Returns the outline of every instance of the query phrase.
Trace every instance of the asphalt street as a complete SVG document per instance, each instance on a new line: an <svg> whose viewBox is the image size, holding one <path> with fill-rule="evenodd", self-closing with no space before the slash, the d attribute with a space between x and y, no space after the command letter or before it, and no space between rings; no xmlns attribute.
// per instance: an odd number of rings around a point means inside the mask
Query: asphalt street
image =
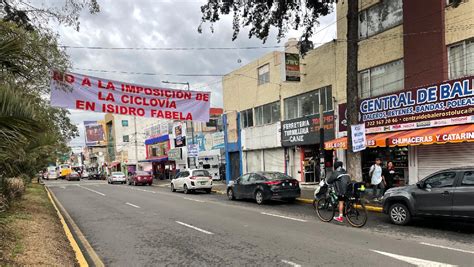
<svg viewBox="0 0 474 267"><path fill-rule="evenodd" d="M199 193L195 194L171 193L167 187L146 186L110 185L103 181L82 181L78 182L56 181L46 181L46 185L50 188L84 234L89 242L107 266L326 266L474 266L474 223L431 219L417 219L410 226L400 227L392 225L383 214L370 213L367 225L361 229L352 228L347 223L341 224L335 222L325 223L319 221L311 205L292 204L283 202L273 202L260 206L250 201L229 201L224 195Z"/></svg>

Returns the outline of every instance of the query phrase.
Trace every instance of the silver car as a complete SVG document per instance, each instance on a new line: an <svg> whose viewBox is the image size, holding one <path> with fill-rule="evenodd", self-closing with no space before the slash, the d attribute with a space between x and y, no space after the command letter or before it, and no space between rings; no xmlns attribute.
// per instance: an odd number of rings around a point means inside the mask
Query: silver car
<svg viewBox="0 0 474 267"><path fill-rule="evenodd" d="M126 177L124 173L122 172L112 172L109 176L107 180L109 184L118 183L125 184L126 182Z"/></svg>

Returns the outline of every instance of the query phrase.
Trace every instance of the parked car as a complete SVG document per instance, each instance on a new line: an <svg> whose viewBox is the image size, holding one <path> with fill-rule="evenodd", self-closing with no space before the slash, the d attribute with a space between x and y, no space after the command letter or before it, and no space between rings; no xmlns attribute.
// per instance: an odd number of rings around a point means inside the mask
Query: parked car
<svg viewBox="0 0 474 267"><path fill-rule="evenodd" d="M126 182L126 177L124 173L122 172L112 172L107 179L107 182L110 184L116 183L117 182L123 184L127 183Z"/></svg>
<svg viewBox="0 0 474 267"><path fill-rule="evenodd" d="M452 168L436 172L423 179L416 184L407 186L388 189L384 196L383 207L384 213L388 214L392 223L399 225L405 225L410 222L412 217L433 216L468 218L474 219L474 166L470 167Z"/></svg>
<svg viewBox="0 0 474 267"><path fill-rule="evenodd" d="M89 175L88 179L91 180L106 180L106 175L104 173L100 172L91 172L93 173L89 173Z"/></svg>
<svg viewBox="0 0 474 267"><path fill-rule="evenodd" d="M153 182L153 177L149 172L143 171L136 171L133 175L129 176L128 180L128 184L131 185L133 184L135 186L140 184L144 185L149 184L147 185L151 186Z"/></svg>
<svg viewBox="0 0 474 267"><path fill-rule="evenodd" d="M83 171L81 176L83 176L80 178L89 178L89 173L88 172L84 170L85 171Z"/></svg>
<svg viewBox="0 0 474 267"><path fill-rule="evenodd" d="M197 190L202 190L207 193L211 193L212 187L212 177L210 173L206 170L200 169L190 169L188 170L184 170L179 173L171 182L171 191L176 193L176 190L182 190L186 194L193 192Z"/></svg>
<svg viewBox="0 0 474 267"><path fill-rule="evenodd" d="M76 172L72 172L64 178L68 181L80 181L80 174Z"/></svg>
<svg viewBox="0 0 474 267"><path fill-rule="evenodd" d="M57 167L52 166L50 167L48 167L47 170L46 178L47 180L58 179L58 174L56 168Z"/></svg>
<svg viewBox="0 0 474 267"><path fill-rule="evenodd" d="M254 199L259 205L268 200L277 199L289 201L293 201L300 196L301 190L299 186L299 182L295 179L289 176L279 172L256 172L254 173L248 173L238 178L230 183L227 188L227 195L230 200L239 199Z"/></svg>

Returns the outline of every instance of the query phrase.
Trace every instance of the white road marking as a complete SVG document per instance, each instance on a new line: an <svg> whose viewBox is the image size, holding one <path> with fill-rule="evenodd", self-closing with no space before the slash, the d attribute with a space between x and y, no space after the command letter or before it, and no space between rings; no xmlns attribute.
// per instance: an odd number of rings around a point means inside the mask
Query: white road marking
<svg viewBox="0 0 474 267"><path fill-rule="evenodd" d="M191 198L183 197L183 199L189 200L197 202L204 203L205 201L200 200Z"/></svg>
<svg viewBox="0 0 474 267"><path fill-rule="evenodd" d="M290 265L294 267L300 267L302 266L298 264L290 261L285 260L281 260L282 263L285 263Z"/></svg>
<svg viewBox="0 0 474 267"><path fill-rule="evenodd" d="M104 196L106 195L102 193L92 189L79 185L77 185L77 186L90 191L100 195Z"/></svg>
<svg viewBox="0 0 474 267"><path fill-rule="evenodd" d="M282 218L296 221L303 222L307 222L307 220L300 219L296 218L290 217L274 214L263 212L261 212L261 214L266 215Z"/></svg>
<svg viewBox="0 0 474 267"><path fill-rule="evenodd" d="M139 206L132 204L128 202L127 202L124 204L137 208L141 208Z"/></svg>
<svg viewBox="0 0 474 267"><path fill-rule="evenodd" d="M417 258L404 256L376 250L370 250L372 251L392 258L411 264L416 266L425 267L454 267L458 265L453 265L444 263L426 260L421 259Z"/></svg>
<svg viewBox="0 0 474 267"><path fill-rule="evenodd" d="M175 222L179 224L190 228L204 233L210 235L214 234L213 233L199 228L185 223L178 221Z"/></svg>
<svg viewBox="0 0 474 267"><path fill-rule="evenodd" d="M461 249L455 248L439 245L433 244L422 242L419 243L423 245L430 246L440 248L447 249L460 252L474 254L474 251L470 251Z"/></svg>

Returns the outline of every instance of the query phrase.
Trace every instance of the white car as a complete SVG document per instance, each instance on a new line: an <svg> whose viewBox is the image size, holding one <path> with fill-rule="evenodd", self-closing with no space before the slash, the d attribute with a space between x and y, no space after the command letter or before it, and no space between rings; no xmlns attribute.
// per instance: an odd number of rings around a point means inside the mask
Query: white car
<svg viewBox="0 0 474 267"><path fill-rule="evenodd" d="M186 194L193 192L197 190L202 190L207 193L211 193L212 187L212 177L210 173L206 170L198 169L193 169L189 170L184 170L178 173L178 174L171 182L171 191L174 192L177 190L182 190Z"/></svg>
<svg viewBox="0 0 474 267"><path fill-rule="evenodd" d="M89 173L87 171L83 171L82 173L82 177L80 178L89 178Z"/></svg>
<svg viewBox="0 0 474 267"><path fill-rule="evenodd" d="M124 173L122 172L112 172L110 176L107 179L108 183L111 184L118 182L122 184L125 184L126 182L126 177Z"/></svg>
<svg viewBox="0 0 474 267"><path fill-rule="evenodd" d="M46 177L47 181L48 180L58 179L58 175L57 171L55 167L48 167Z"/></svg>

